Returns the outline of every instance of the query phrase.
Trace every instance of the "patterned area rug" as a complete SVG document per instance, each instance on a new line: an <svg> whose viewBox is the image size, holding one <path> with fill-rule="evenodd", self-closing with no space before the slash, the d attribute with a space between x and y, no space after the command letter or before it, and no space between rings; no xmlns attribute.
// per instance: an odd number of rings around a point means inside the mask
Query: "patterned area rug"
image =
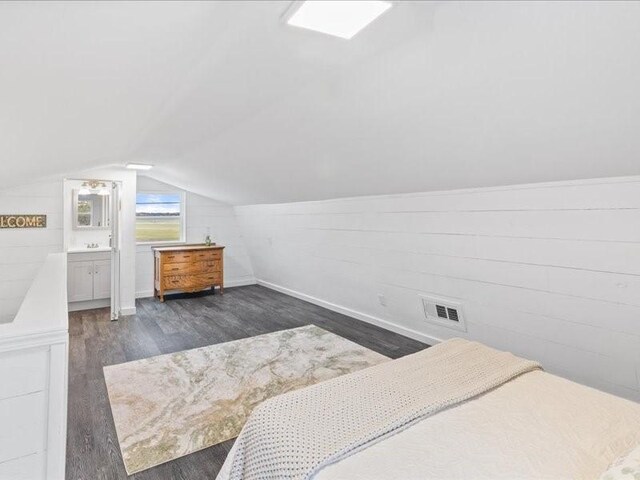
<svg viewBox="0 0 640 480"><path fill-rule="evenodd" d="M104 373L117 434L126 470L129 475L219 443L237 436L253 408L267 398L387 361L386 357L315 326L302 327L176 353L105 367Z"/></svg>

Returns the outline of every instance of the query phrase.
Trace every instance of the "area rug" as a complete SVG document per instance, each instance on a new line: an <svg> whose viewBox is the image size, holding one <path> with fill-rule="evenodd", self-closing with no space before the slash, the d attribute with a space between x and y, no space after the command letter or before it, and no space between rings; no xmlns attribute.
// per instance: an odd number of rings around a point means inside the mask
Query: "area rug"
<svg viewBox="0 0 640 480"><path fill-rule="evenodd" d="M237 436L254 407L266 399L283 393L388 361L386 357L313 325L302 327L116 365L104 367L104 373L115 426L126 470L129 475L211 446Z"/></svg>

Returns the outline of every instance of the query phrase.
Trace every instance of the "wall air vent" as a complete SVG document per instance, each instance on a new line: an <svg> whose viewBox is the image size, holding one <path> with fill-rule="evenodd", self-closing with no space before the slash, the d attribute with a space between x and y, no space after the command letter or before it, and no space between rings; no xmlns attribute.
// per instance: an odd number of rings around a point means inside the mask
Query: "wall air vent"
<svg viewBox="0 0 640 480"><path fill-rule="evenodd" d="M463 313L462 304L460 300L456 299L426 295L419 295L425 316L428 322L438 325L466 332L466 328L465 317Z"/></svg>

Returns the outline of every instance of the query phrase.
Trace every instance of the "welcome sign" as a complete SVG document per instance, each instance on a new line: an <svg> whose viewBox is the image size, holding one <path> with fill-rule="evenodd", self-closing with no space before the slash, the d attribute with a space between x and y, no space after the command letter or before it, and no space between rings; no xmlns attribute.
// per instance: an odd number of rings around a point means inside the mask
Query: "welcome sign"
<svg viewBox="0 0 640 480"><path fill-rule="evenodd" d="M34 228L46 228L47 224L47 215L27 215L17 214L15 215L0 215L0 229L11 229Z"/></svg>

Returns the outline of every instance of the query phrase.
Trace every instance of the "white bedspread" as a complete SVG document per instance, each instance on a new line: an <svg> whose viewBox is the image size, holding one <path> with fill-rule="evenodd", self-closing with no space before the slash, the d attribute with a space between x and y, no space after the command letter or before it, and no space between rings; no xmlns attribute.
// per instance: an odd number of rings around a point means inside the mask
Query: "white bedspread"
<svg viewBox="0 0 640 480"><path fill-rule="evenodd" d="M640 405L574 383L541 371L536 371L524 375L478 398L437 414L399 433L320 471L314 480L371 480L394 479L412 480L445 479L507 479L511 480L576 479L594 479L605 470L610 462L640 442ZM226 462L218 479L225 479L228 466Z"/></svg>

